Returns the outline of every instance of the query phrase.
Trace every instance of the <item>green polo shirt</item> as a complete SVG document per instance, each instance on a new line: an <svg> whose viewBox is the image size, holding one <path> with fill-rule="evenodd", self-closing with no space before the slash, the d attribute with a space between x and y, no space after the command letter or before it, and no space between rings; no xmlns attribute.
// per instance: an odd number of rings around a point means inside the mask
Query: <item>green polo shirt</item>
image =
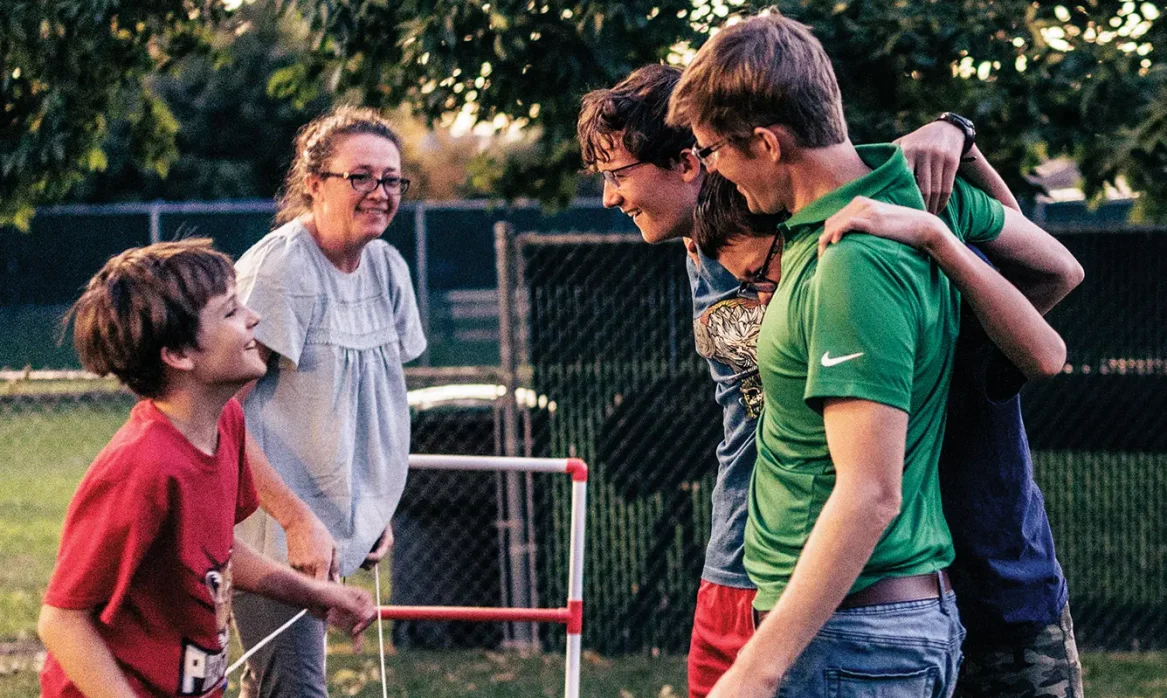
<svg viewBox="0 0 1167 698"><path fill-rule="evenodd" d="M942 513L937 470L942 441L952 363L959 322L959 293L928 255L896 242L869 235L850 234L817 258L816 245L825 220L858 195L924 210L925 204L899 147L875 144L857 149L872 172L825 195L792 216L783 226L786 243L782 257L780 285L766 312L758 340L758 360L766 403L757 431L758 454L749 493L749 516L745 537L745 566L758 591L754 606L769 611L781 595L836 479L821 414L824 397L860 398L889 405L908 413L902 508L876 546L851 592L861 590L883 577L933 572L948 566L954 557L951 537ZM994 240L1005 222L1002 205L960 179L941 218L965 242Z"/></svg>

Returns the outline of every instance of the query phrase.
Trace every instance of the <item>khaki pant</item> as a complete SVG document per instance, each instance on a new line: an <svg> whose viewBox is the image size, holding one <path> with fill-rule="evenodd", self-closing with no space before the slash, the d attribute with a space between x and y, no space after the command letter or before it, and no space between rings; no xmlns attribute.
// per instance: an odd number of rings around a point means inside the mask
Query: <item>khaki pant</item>
<svg viewBox="0 0 1167 698"><path fill-rule="evenodd" d="M240 698L277 698L281 697L312 698L328 698L325 671L325 622L309 614L304 616L258 651L248 660L241 678ZM255 645L298 613L300 609L269 599L244 592L236 592L234 599L234 618L245 651Z"/></svg>

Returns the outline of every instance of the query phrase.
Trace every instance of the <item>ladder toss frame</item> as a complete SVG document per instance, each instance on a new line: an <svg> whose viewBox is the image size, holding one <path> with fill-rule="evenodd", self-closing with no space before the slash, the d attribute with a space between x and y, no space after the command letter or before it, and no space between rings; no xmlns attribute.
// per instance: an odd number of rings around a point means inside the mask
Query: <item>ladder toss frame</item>
<svg viewBox="0 0 1167 698"><path fill-rule="evenodd" d="M379 618L398 620L448 620L558 623L566 626L565 698L579 698L581 639L583 620L583 576L588 468L583 460L575 458L536 458L410 454L409 469L442 469L449 470L559 473L571 475L572 483L568 594L566 606L559 608L522 608L423 606L379 606Z"/></svg>

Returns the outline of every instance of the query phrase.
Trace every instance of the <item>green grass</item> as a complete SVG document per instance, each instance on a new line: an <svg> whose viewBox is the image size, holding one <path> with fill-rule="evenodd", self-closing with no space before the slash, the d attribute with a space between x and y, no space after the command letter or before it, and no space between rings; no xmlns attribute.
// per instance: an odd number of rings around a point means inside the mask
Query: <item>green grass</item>
<svg viewBox="0 0 1167 698"><path fill-rule="evenodd" d="M447 652L402 652L386 657L388 695L394 698L452 698L471 695L480 698L537 698L562 696L563 658L559 654L527 655L481 651L451 651ZM667 698L686 695L684 656L605 658L585 653L581 674L581 694L585 696L623 698ZM1085 694L1091 698L1164 698L1167 694L1167 653L1087 653L1083 655ZM335 647L329 658L330 695L375 698L382 696L374 637L364 653L354 655L345 647ZM28 698L39 694L35 668L27 661L15 673L6 671L4 660L0 657L0 698ZM232 697L238 694L237 676L227 694Z"/></svg>
<svg viewBox="0 0 1167 698"><path fill-rule="evenodd" d="M35 623L43 591L52 568L62 520L70 497L90 461L125 418L129 404L124 397L112 395L95 401L44 402L31 406L0 402L0 565L0 698L26 698L38 695ZM452 651L439 653L403 652L387 658L391 696L429 698L450 696L517 697L562 695L562 655L555 652L533 656L477 651ZM684 658L635 656L610 659L588 653L583 664L583 695L623 698L664 698L686 694ZM1167 652L1149 653L1083 653L1087 694L1092 698L1167 698ZM364 654L354 655L344 643L334 641L329 663L332 696L380 696L375 632L369 632Z"/></svg>
<svg viewBox="0 0 1167 698"><path fill-rule="evenodd" d="M477 651L454 651L450 652L405 652L386 657L386 673L389 695L395 698L453 698L463 696L477 696L485 698L563 696L563 656L551 654L524 656L518 654ZM621 698L652 698L685 695L685 659L680 657L608 659L588 654L584 659L581 669L581 693L586 696L609 696ZM330 656L330 695L373 698L381 695L380 676L377 658L374 654Z"/></svg>
<svg viewBox="0 0 1167 698"><path fill-rule="evenodd" d="M559 655L546 654L530 656L482 651L450 651L446 652L413 652L390 655L386 659L388 695L394 698L460 698L464 696L483 698L531 698L563 696L563 658ZM586 654L581 670L581 695L609 698L668 698L686 695L684 657L606 659ZM346 651L333 652L329 658L329 693L333 696L357 696L365 698L381 698L379 665L375 649L375 637L372 650L356 656ZM0 698L29 698L38 695L39 686L35 670L30 665L15 673L5 674L0 663ZM233 697L238 695L238 677L234 674L227 695Z"/></svg>
<svg viewBox="0 0 1167 698"><path fill-rule="evenodd" d="M1167 652L1151 653L1083 653L1082 660L1084 666L1085 694L1091 698L1167 698Z"/></svg>
<svg viewBox="0 0 1167 698"><path fill-rule="evenodd" d="M52 570L66 507L80 479L94 456L126 418L126 401L120 400L95 409L89 405L53 409L0 405L0 561L0 641L28 639L32 636L43 590Z"/></svg>

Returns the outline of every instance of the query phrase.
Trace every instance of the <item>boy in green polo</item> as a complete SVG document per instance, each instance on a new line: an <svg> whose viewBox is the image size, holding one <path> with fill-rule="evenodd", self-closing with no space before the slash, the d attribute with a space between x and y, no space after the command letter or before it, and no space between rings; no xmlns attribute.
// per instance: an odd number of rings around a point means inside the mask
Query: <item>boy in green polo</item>
<svg viewBox="0 0 1167 698"><path fill-rule="evenodd" d="M893 147L856 148L848 141L837 84L823 48L804 26L772 13L723 30L701 48L672 95L669 122L692 127L705 167L734 182L753 212L792 212L782 230L781 279L760 331L758 354L765 396L746 538L746 567L759 589L754 608L769 615L710 696L768 696L782 687L783 695L837 695L920 696L949 695L954 684L963 632L944 572L954 555L941 508L937 469L959 312L959 294L926 256L895 242L853 235L818 256L818 238L825 220L859 196L921 210L925 206L901 153ZM1033 232L981 192L959 182L948 207L948 225L963 240L1015 248ZM993 241L1011 219L1010 233L999 243Z"/></svg>

